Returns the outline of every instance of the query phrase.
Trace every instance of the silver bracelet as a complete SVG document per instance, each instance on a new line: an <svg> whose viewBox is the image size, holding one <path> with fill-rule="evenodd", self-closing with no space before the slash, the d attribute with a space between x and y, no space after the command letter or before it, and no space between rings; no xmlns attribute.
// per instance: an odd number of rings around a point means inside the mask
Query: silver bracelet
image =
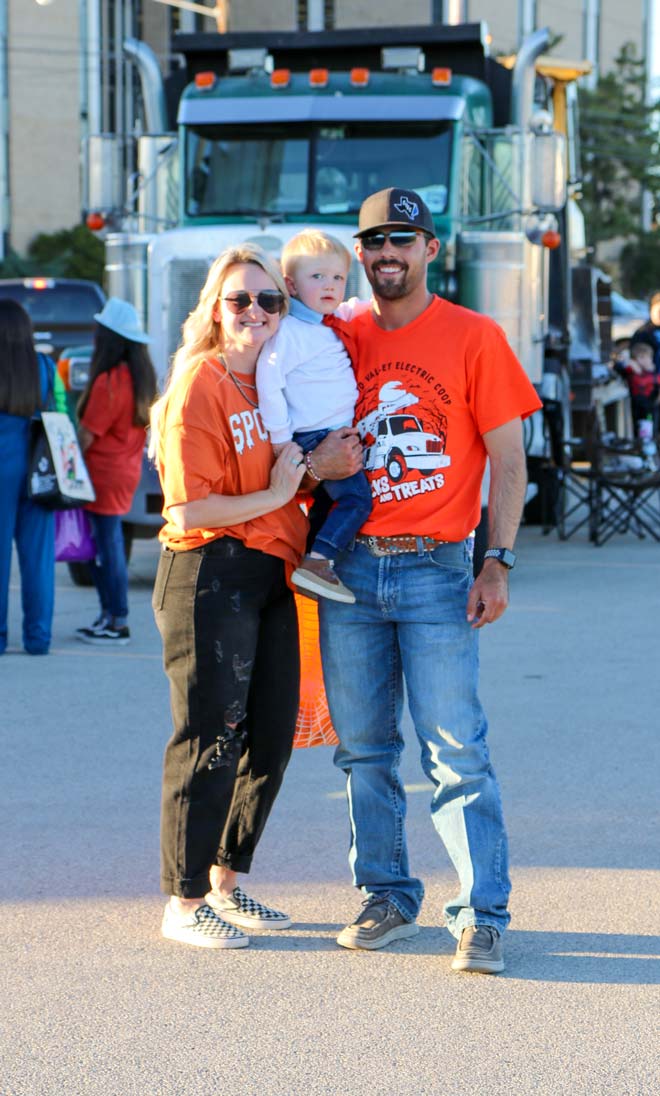
<svg viewBox="0 0 660 1096"><path fill-rule="evenodd" d="M304 459L306 468L308 472L315 481L321 482L323 478L316 474L311 462L311 452L307 452Z"/></svg>

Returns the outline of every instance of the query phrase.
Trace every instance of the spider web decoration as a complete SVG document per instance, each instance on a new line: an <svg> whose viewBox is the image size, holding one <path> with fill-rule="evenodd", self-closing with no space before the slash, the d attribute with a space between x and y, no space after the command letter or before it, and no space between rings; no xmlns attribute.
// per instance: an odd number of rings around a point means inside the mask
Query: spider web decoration
<svg viewBox="0 0 660 1096"><path fill-rule="evenodd" d="M301 669L300 704L293 744L293 748L307 748L320 745L338 745L338 740L331 721L323 680L319 642L318 612L316 602L309 598L296 594L295 599L299 624Z"/></svg>

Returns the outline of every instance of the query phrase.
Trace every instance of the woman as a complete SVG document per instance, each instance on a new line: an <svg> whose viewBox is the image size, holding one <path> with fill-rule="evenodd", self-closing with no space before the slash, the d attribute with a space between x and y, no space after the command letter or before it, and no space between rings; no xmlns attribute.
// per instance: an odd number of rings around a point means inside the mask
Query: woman
<svg viewBox="0 0 660 1096"><path fill-rule="evenodd" d="M163 546L152 601L164 648L164 664L170 683L174 732L165 752L162 810L162 889L169 895L161 930L168 939L202 947L235 948L249 944L244 928L288 928L289 917L247 896L237 885L237 872L247 872L290 756L299 696L299 667L296 612L287 579L304 549L307 522L294 498L304 472L300 447L288 443L275 462L257 405L255 379L257 356L287 310L286 288L278 270L258 247L247 245L225 251L213 264L195 310L188 316L165 395L153 408L151 446L156 456L164 494Z"/></svg>
<svg viewBox="0 0 660 1096"><path fill-rule="evenodd" d="M39 409L43 409L53 398L54 366L50 358L35 353L30 319L21 305L9 298L0 301L0 654L4 653L7 643L8 594L13 540L16 544L20 569L23 613L23 647L30 655L45 655L49 652L54 602L54 513L27 498L27 478L30 443L30 419Z"/></svg>
<svg viewBox="0 0 660 1096"><path fill-rule="evenodd" d="M95 318L98 324L88 383L78 403L79 437L96 495L96 501L88 506L98 558L89 565L100 601L100 614L91 626L77 629L76 636L84 642L109 647L126 645L130 638L128 623L128 579L121 517L129 511L141 475L142 459L150 408L156 393L156 376L145 345L150 341L141 329L136 311L130 303L111 297Z"/></svg>

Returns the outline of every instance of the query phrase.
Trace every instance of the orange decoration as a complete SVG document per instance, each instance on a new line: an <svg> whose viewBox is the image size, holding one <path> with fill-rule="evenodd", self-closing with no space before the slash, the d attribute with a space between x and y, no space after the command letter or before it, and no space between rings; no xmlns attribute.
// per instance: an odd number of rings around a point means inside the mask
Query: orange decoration
<svg viewBox="0 0 660 1096"><path fill-rule="evenodd" d="M296 593L295 598L299 624L301 669L300 704L293 744L294 748L305 748L320 745L338 745L338 740L331 722L323 680L319 640L318 610L316 602Z"/></svg>

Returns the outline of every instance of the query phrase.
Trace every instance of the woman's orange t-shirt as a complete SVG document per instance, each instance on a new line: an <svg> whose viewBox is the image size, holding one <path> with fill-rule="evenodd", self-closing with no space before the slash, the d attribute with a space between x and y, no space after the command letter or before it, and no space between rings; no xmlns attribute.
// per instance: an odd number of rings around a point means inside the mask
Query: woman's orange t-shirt
<svg viewBox="0 0 660 1096"><path fill-rule="evenodd" d="M183 531L169 519L169 507L206 498L210 494L241 496L268 488L274 458L271 443L258 409L251 406L217 361L207 360L194 367L173 384L169 391L163 417L157 463L164 496L163 515L166 522L159 535L162 542L173 550L189 550L226 535L240 539L246 546L281 558L294 567L304 551L308 524L295 498L279 509L233 526ZM236 374L239 381L251 384L252 377Z"/></svg>

